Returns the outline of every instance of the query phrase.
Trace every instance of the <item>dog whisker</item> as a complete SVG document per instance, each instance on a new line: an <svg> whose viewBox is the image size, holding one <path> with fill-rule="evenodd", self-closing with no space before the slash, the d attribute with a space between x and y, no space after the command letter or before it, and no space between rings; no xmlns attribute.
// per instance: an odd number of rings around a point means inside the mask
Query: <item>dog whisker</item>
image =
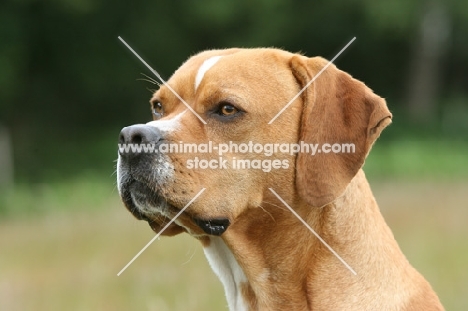
<svg viewBox="0 0 468 311"><path fill-rule="evenodd" d="M259 207L273 219L273 221L277 222L276 221L273 215L264 208L264 207L260 205L256 206Z"/></svg>
<svg viewBox="0 0 468 311"><path fill-rule="evenodd" d="M147 79L137 79L139 80L146 81L151 83L155 85L161 86L161 83L160 83L156 80L149 76L143 73L140 74L142 75Z"/></svg>
<svg viewBox="0 0 468 311"><path fill-rule="evenodd" d="M192 254L191 254L189 259L180 265L185 265L189 263L191 261L195 254L197 249L194 247L191 248L193 249Z"/></svg>
<svg viewBox="0 0 468 311"><path fill-rule="evenodd" d="M118 188L117 183L116 181L113 186L112 193L115 193Z"/></svg>
<svg viewBox="0 0 468 311"><path fill-rule="evenodd" d="M136 79L138 81L143 81L148 82L152 84L156 84L156 83L148 79L140 78Z"/></svg>
<svg viewBox="0 0 468 311"><path fill-rule="evenodd" d="M286 211L287 209L283 207L272 203L267 201L261 201L264 203L274 206L278 208Z"/></svg>

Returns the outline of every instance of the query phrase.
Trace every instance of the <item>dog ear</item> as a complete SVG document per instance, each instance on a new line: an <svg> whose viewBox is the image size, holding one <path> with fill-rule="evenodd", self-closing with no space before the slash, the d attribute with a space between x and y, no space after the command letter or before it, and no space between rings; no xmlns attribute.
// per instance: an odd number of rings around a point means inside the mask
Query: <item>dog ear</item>
<svg viewBox="0 0 468 311"><path fill-rule="evenodd" d="M391 123L392 115L388 109L385 100L375 94L367 86L331 64L302 94L303 106L299 140L309 144L318 144L317 154L313 155L309 153L299 153L296 162L296 186L299 194L309 205L321 207L331 202L341 195L362 166L373 144L385 127ZM318 57L312 58L296 55L290 61L291 70L301 89L305 86L327 65L328 61ZM354 144L354 152L346 153L336 153L332 151L325 153L320 149L325 144L337 144L341 147L345 144Z"/></svg>

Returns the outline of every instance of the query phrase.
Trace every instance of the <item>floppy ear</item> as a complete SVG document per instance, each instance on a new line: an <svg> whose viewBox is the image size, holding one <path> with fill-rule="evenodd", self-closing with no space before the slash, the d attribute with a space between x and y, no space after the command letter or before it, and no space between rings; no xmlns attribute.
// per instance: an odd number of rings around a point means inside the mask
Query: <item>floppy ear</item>
<svg viewBox="0 0 468 311"><path fill-rule="evenodd" d="M373 144L385 127L390 124L392 115L387 108L385 100L375 94L361 82L353 78L348 74L338 69L332 64L306 89L302 95L304 105L302 115L299 139L305 143L312 144L318 144L319 148L325 144L354 144L354 152L346 153L318 152L314 155L307 153L299 153L296 162L296 185L299 195L310 205L320 207L332 202L344 192L347 186L362 166ZM291 69L301 89L328 64L327 60L318 57L312 58L296 55L290 61Z"/></svg>

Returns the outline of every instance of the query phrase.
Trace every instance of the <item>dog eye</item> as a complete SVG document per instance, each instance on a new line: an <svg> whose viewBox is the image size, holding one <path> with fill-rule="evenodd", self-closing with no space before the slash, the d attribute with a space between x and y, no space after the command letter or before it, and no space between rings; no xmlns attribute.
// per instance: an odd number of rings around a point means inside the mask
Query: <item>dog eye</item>
<svg viewBox="0 0 468 311"><path fill-rule="evenodd" d="M222 116L231 116L239 112L239 110L235 107L232 105L228 103L221 103L218 108L218 109L217 113Z"/></svg>
<svg viewBox="0 0 468 311"><path fill-rule="evenodd" d="M153 115L157 118L161 118L162 117L164 113L164 109L162 104L159 102L153 102L152 105L152 111Z"/></svg>

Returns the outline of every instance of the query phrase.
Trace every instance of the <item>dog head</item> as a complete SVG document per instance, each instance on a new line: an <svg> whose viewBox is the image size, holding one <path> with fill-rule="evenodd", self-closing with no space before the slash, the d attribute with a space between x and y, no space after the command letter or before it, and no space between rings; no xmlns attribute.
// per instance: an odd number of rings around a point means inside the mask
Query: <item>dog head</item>
<svg viewBox="0 0 468 311"><path fill-rule="evenodd" d="M131 144L153 150L120 150L117 170L118 188L124 204L137 218L147 220L155 231L160 231L202 188L207 189L165 230L164 235L172 235L185 231L195 236L202 236L207 234L220 235L250 210L257 209L269 194L268 188L280 189L283 198L290 202L300 199L313 207L324 206L342 194L351 180L362 166L371 146L384 127L390 123L391 116L384 101L363 84L331 65L318 75L328 62L319 57L311 58L275 49L229 49L204 52L188 59L153 96L150 102L153 113L153 121L124 128L120 135L120 144ZM355 144L354 153L301 153L283 152L280 146L295 144L299 142L318 145L340 143ZM256 152L255 145L272 147L271 152ZM233 147L221 154L219 149L222 144ZM290 102L289 106L278 117L277 114ZM246 153L239 150L241 146L248 148Z"/></svg>

